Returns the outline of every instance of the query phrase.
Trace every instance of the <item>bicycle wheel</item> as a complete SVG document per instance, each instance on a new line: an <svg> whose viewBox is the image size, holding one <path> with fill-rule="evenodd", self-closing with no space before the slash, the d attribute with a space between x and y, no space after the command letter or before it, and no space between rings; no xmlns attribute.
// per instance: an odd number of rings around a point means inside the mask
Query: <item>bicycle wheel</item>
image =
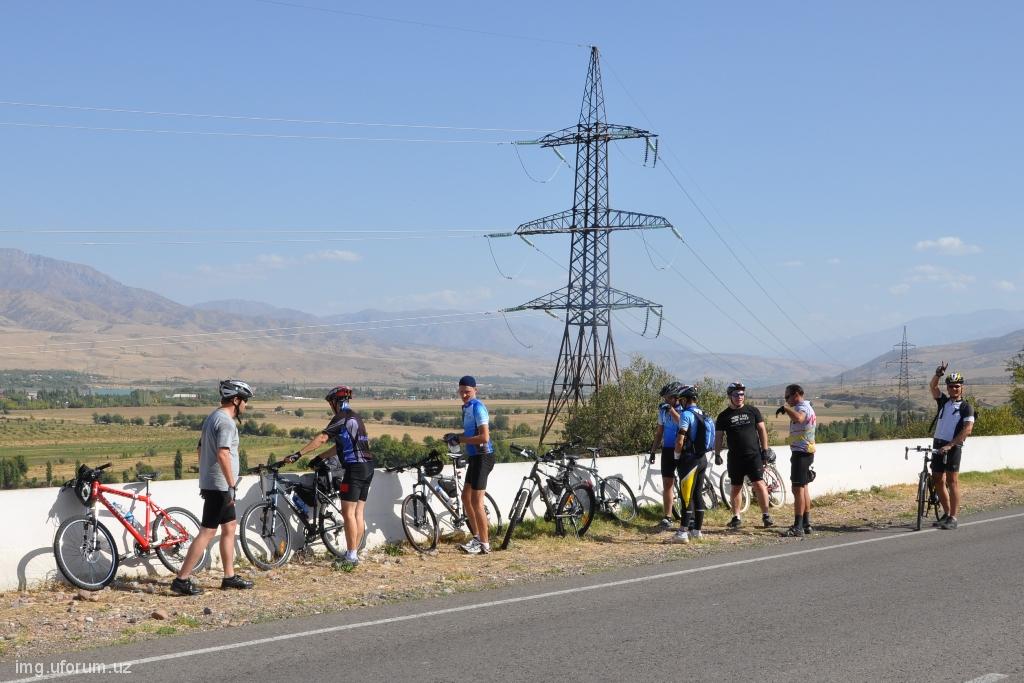
<svg viewBox="0 0 1024 683"><path fill-rule="evenodd" d="M180 569L188 551L201 528L199 519L191 512L182 508L170 507L152 523L152 540L155 546L157 556L167 569L176 574ZM194 566L193 571L198 572L206 568L211 556L207 547Z"/></svg>
<svg viewBox="0 0 1024 683"><path fill-rule="evenodd" d="M579 485L562 493L556 506L555 517L556 533L561 536L571 532L575 537L583 537L593 521L596 504L596 500L592 487Z"/></svg>
<svg viewBox="0 0 1024 683"><path fill-rule="evenodd" d="M926 511L926 505L928 493L928 475L922 472L919 477L917 496L917 513L916 517L915 530L921 530Z"/></svg>
<svg viewBox="0 0 1024 683"><path fill-rule="evenodd" d="M769 507L780 507L786 504L787 495L785 483L780 474L774 466L769 464L765 466L763 473L763 478L767 488Z"/></svg>
<svg viewBox="0 0 1024 683"><path fill-rule="evenodd" d="M243 552L252 564L262 570L267 570L281 566L287 562L291 552L291 530L283 513L278 509L273 508L267 501L250 507L242 517L240 525L240 541Z"/></svg>
<svg viewBox="0 0 1024 683"><path fill-rule="evenodd" d="M405 534L411 545L419 552L427 552L435 549L437 544L439 532L436 516L423 495L417 494L411 494L404 499L401 510L402 516L402 523Z"/></svg>
<svg viewBox="0 0 1024 683"><path fill-rule="evenodd" d="M53 544L53 550L58 568L66 579L77 587L91 591L98 591L111 583L115 576L119 563L119 557L113 536L104 525L87 516L72 517L63 522L56 532Z"/></svg>
<svg viewBox="0 0 1024 683"><path fill-rule="evenodd" d="M522 487L517 494L509 514L508 525L500 549L504 550L508 548L515 528L524 518L530 495L529 491Z"/></svg>
<svg viewBox="0 0 1024 683"><path fill-rule="evenodd" d="M344 520L338 499L332 497L327 501L321 500L318 516L318 529L325 546L331 554L339 558L343 558L347 550L347 543L344 531Z"/></svg>
<svg viewBox="0 0 1024 683"><path fill-rule="evenodd" d="M490 533L496 537L500 536L504 529L504 525L500 511L495 500L489 493L485 493L485 510L487 517Z"/></svg>
<svg viewBox="0 0 1024 683"><path fill-rule="evenodd" d="M634 493L628 485L621 477L615 476L603 480L601 487L601 497L604 510L620 522L629 522L636 518L637 512L637 503Z"/></svg>
<svg viewBox="0 0 1024 683"><path fill-rule="evenodd" d="M704 481L701 494L702 494L705 510L710 511L716 509L719 504L719 498L714 486L706 477Z"/></svg>
<svg viewBox="0 0 1024 683"><path fill-rule="evenodd" d="M751 501L751 492L749 482L745 477L740 492L740 506L738 512L743 513L749 508ZM719 489L726 506L731 508L731 481L726 473L721 477Z"/></svg>

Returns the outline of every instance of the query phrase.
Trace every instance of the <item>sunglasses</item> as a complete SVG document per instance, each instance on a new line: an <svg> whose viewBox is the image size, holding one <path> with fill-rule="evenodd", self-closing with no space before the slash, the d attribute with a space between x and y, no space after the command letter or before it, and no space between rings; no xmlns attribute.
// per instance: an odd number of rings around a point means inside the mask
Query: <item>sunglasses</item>
<svg viewBox="0 0 1024 683"><path fill-rule="evenodd" d="M746 392L742 391L735 391L730 394L730 396L735 397L744 397Z"/></svg>

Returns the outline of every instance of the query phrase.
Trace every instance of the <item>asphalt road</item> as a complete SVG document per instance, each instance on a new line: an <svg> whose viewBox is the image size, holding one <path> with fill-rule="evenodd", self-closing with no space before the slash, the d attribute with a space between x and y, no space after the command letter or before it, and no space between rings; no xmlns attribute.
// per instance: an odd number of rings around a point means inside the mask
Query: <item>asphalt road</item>
<svg viewBox="0 0 1024 683"><path fill-rule="evenodd" d="M1024 681L1024 507L965 518L959 530L913 532L897 529L791 541L781 546L512 588L277 622L76 653L62 666L130 662L130 677L149 681L287 681L296 683L328 680L417 681L651 680L868 681ZM11 662L0 665L0 679L27 678L25 665L39 665L44 673L60 670L60 659L23 663L20 676ZM119 673L75 677L76 680L117 680Z"/></svg>

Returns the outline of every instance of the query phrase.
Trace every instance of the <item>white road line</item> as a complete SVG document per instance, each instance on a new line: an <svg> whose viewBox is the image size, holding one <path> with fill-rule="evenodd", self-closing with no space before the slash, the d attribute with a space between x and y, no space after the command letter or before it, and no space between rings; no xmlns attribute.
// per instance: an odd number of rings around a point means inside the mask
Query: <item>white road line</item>
<svg viewBox="0 0 1024 683"><path fill-rule="evenodd" d="M526 602L671 578L757 563L848 548L873 543L919 538L923 533L940 532L938 528L918 532L872 538L781 553L772 555L662 573L517 597L434 610L407 615L321 628L240 642L160 655L128 661L106 664L107 669L111 670L177 659L307 637L428 618ZM49 680L68 677L76 674L70 672L56 672L12 681L8 683L27 683L31 681ZM985 524L1024 517L1024 512L987 519L961 523L960 527ZM975 681L996 680L982 678Z"/></svg>
<svg viewBox="0 0 1024 683"><path fill-rule="evenodd" d="M966 682L967 683L995 683L1009 678L1008 675L997 673L989 673Z"/></svg>

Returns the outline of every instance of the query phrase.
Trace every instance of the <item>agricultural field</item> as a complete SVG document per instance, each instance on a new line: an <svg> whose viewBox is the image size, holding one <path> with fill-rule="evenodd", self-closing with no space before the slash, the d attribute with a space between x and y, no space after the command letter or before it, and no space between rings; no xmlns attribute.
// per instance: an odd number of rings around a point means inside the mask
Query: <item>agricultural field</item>
<svg viewBox="0 0 1024 683"><path fill-rule="evenodd" d="M103 409L56 409L13 412L0 418L0 459L23 455L30 466L25 478L45 481L47 460L52 464L52 481L58 484L72 477L76 461L97 465L109 461L114 463L111 469L115 476L141 462L161 472L163 478L173 477L173 460L177 449L182 451L186 479L195 476L188 468L197 464L195 452L198 432L170 425L150 426L150 419L162 415L186 415L205 416L212 408L187 408L153 406ZM428 413L459 419L461 403L455 400L420 401L398 400L362 401L355 406L364 417L372 439L386 434L400 440L407 434L415 443L427 436L437 438L450 429L426 425L393 423L390 416L397 411ZM296 428L321 430L329 420L328 409L319 401L252 401L245 417L288 431ZM487 402L493 416L507 415L510 429L525 423L535 432L540 430L545 401L494 400ZM244 436L241 443L251 465L266 461L271 454L281 457L301 446L306 440L277 436ZM94 424L93 413L100 415L108 413L122 416L128 424ZM132 419L141 420L144 425L130 424Z"/></svg>

